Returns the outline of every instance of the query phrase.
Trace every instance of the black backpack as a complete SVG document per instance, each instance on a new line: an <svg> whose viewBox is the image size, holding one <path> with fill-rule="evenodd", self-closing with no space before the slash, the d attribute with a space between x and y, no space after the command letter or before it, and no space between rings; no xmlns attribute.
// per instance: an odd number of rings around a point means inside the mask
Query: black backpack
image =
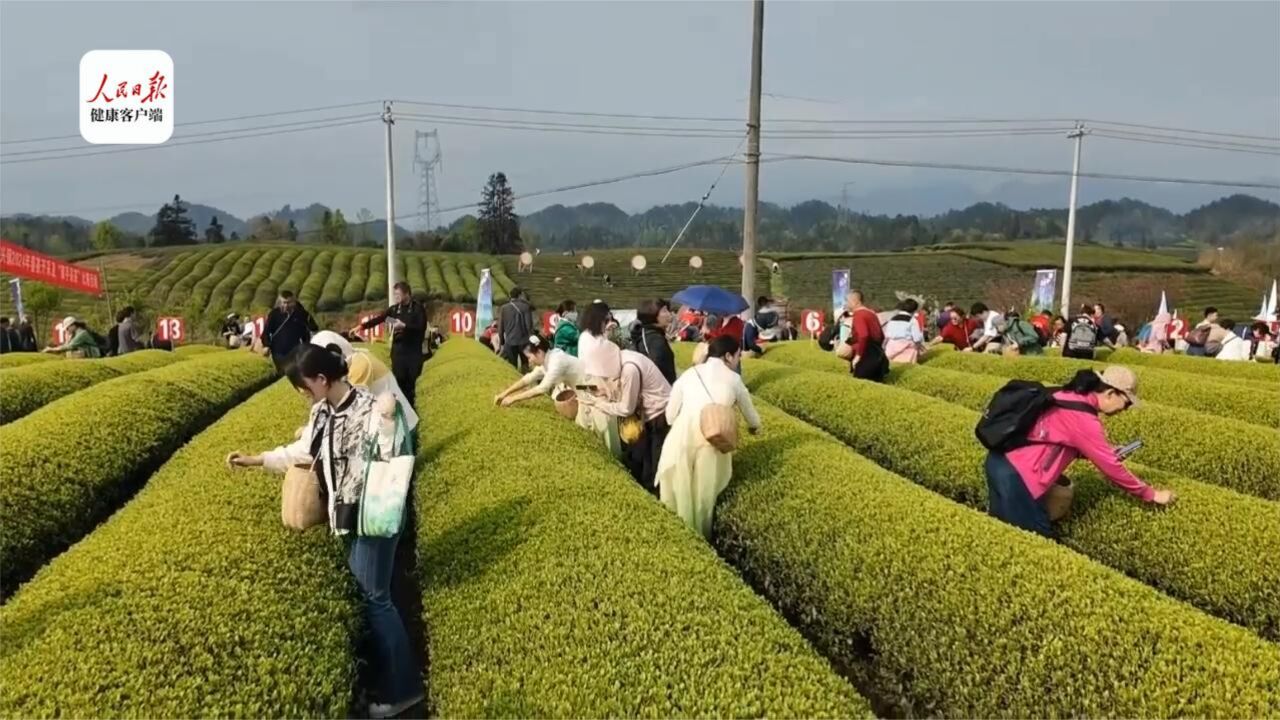
<svg viewBox="0 0 1280 720"><path fill-rule="evenodd" d="M818 344L821 350L828 352L832 351L838 339L840 331L840 325L836 323L824 328L818 339Z"/></svg>
<svg viewBox="0 0 1280 720"><path fill-rule="evenodd" d="M109 356L111 349L110 344L104 336L91 329L87 330L98 347L100 352L103 357Z"/></svg>
<svg viewBox="0 0 1280 720"><path fill-rule="evenodd" d="M975 428L975 434L979 442L990 451L1003 453L1032 443L1026 438L1041 415L1052 407L1059 407L1097 415L1097 410L1086 403L1056 400L1052 394L1061 388L1049 388L1037 382L1020 380L1012 380L996 392Z"/></svg>

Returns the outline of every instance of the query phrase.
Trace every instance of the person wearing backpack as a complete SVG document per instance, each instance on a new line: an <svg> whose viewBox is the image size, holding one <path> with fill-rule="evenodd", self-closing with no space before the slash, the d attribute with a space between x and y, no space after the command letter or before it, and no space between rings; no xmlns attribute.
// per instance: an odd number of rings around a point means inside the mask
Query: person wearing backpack
<svg viewBox="0 0 1280 720"><path fill-rule="evenodd" d="M922 328L915 318L915 313L918 309L918 303L912 299L906 299L898 304L894 313L883 327L885 341L884 350L890 364L917 364L924 340Z"/></svg>
<svg viewBox="0 0 1280 720"><path fill-rule="evenodd" d="M1202 357L1207 355L1206 346L1209 340L1209 336L1212 329L1218 322L1218 309L1211 306L1204 309L1204 319L1193 328L1186 336L1185 341L1187 345L1186 354L1190 356L1198 356Z"/></svg>
<svg viewBox="0 0 1280 720"><path fill-rule="evenodd" d="M1080 315L1072 321L1062 353L1063 357L1088 360L1093 360L1099 339L1099 331L1092 318L1092 308L1086 305L1082 307Z"/></svg>
<svg viewBox="0 0 1280 720"><path fill-rule="evenodd" d="M60 325L62 332L69 340L62 345L46 347L42 352L49 353L64 353L69 358L99 358L103 356L103 343L99 342L100 338L90 331L85 323L74 316L67 316Z"/></svg>
<svg viewBox="0 0 1280 720"><path fill-rule="evenodd" d="M1035 326L1029 322L1021 319L1018 313L1011 312L1007 315L1003 343L1005 348L1015 348L1018 355L1043 355L1043 350L1041 337Z"/></svg>
<svg viewBox="0 0 1280 720"><path fill-rule="evenodd" d="M1063 473L1079 456L1091 461L1111 483L1144 502L1166 507L1176 498L1171 490L1155 489L1131 474L1107 439L1099 416L1114 416L1138 405L1137 376L1124 366L1109 366L1100 374L1088 369L1079 371L1063 388L1055 389L1024 381L1013 381L997 392L975 430L979 440L989 451L985 464L988 487L988 513L1004 522L1049 538L1053 535L1046 503L1051 489L1062 480Z"/></svg>

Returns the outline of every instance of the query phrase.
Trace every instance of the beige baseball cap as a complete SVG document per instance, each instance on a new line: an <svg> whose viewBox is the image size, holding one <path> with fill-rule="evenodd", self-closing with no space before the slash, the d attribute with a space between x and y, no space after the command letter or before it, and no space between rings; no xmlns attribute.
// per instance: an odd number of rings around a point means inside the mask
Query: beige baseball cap
<svg viewBox="0 0 1280 720"><path fill-rule="evenodd" d="M75 316L66 316L59 325L63 332L67 332L78 320Z"/></svg>
<svg viewBox="0 0 1280 720"><path fill-rule="evenodd" d="M1131 407L1135 407L1140 403L1137 395L1138 379L1136 375L1130 368L1122 366L1108 366L1101 374L1101 379L1107 386L1124 394L1131 403Z"/></svg>

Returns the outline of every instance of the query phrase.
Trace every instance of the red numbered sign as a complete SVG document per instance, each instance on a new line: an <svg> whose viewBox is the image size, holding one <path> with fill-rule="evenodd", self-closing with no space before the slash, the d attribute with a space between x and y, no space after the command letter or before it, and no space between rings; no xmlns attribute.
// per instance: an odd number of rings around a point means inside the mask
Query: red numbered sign
<svg viewBox="0 0 1280 720"><path fill-rule="evenodd" d="M385 324L379 323L371 328L363 329L360 334L366 341L371 340L380 340L383 338ZM374 314L367 314L360 317L359 321L362 325L378 315Z"/></svg>
<svg viewBox="0 0 1280 720"><path fill-rule="evenodd" d="M55 322L52 330L53 344L56 346L60 346L69 341L70 337L69 333L65 332L62 327L60 322Z"/></svg>
<svg viewBox="0 0 1280 720"><path fill-rule="evenodd" d="M542 317L543 323L543 334L547 337L551 336L559 322L560 316L554 312L545 312Z"/></svg>
<svg viewBox="0 0 1280 720"><path fill-rule="evenodd" d="M174 343L179 343L185 340L185 325L183 319L179 317L161 317L157 319L156 334L157 339Z"/></svg>
<svg viewBox="0 0 1280 720"><path fill-rule="evenodd" d="M474 335L475 327L475 318L474 313L466 310L458 309L450 313L450 327L452 333L462 335Z"/></svg>
<svg viewBox="0 0 1280 720"><path fill-rule="evenodd" d="M823 328L823 312L816 310L805 310L802 315L802 326L806 332L813 336L820 334Z"/></svg>
<svg viewBox="0 0 1280 720"><path fill-rule="evenodd" d="M1180 318L1175 318L1167 325L1167 337L1172 340L1183 339L1186 334L1186 322Z"/></svg>
<svg viewBox="0 0 1280 720"><path fill-rule="evenodd" d="M265 316L258 316L253 318L250 324L253 330L253 336L256 338L261 338L265 331Z"/></svg>

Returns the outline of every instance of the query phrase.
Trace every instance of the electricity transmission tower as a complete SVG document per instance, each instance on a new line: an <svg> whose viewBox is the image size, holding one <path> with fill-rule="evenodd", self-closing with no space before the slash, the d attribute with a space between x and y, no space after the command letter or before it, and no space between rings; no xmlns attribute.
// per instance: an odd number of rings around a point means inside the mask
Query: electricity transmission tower
<svg viewBox="0 0 1280 720"><path fill-rule="evenodd" d="M419 192L418 225L420 230L427 231L434 229L440 213L436 182L436 171L442 171L442 153L437 131L415 131L414 167L419 177Z"/></svg>

